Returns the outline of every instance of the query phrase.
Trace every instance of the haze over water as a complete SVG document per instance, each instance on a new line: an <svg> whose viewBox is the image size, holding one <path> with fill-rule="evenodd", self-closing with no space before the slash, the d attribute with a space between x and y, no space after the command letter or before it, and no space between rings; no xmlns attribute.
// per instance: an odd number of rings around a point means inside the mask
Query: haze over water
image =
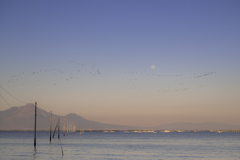
<svg viewBox="0 0 240 160"><path fill-rule="evenodd" d="M75 113L87 119L105 123L147 127L176 122L191 122L195 123L210 122L220 122L229 124L240 125L239 115L240 111L240 84L239 64L240 54L240 18L239 1L235 0L225 1L220 0L204 1L108 1L14 1L2 0L0 5L0 110L2 111L14 106L20 106L37 101L40 108L58 115L65 115L69 113Z"/></svg>

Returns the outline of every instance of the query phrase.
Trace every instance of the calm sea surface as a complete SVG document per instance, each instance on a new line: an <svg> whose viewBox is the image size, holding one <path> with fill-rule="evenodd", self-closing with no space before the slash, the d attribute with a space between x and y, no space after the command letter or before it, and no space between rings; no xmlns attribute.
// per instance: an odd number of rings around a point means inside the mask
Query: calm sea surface
<svg viewBox="0 0 240 160"><path fill-rule="evenodd" d="M233 159L235 160L240 159L240 133L223 133L218 133L205 131L203 132L175 132L165 133L161 132L153 133L124 133L123 131L115 132L85 132L80 136L79 132L74 133L64 137L61 136L61 142L64 155L62 156L61 146L56 134L51 144L49 141L49 132L43 131L37 133L37 142L36 151L34 148L34 132L30 131L2 131L0 134L0 159L78 159L85 160L104 159L132 159L136 160L141 159L167 159L171 160L176 159L210 159L215 160L224 159L229 160Z"/></svg>

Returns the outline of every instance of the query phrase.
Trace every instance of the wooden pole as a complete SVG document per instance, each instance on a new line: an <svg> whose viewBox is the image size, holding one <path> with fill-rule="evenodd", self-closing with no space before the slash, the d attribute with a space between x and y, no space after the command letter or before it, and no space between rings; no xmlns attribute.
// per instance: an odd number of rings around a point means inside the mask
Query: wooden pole
<svg viewBox="0 0 240 160"><path fill-rule="evenodd" d="M65 136L65 118L64 116L63 123L63 136Z"/></svg>
<svg viewBox="0 0 240 160"><path fill-rule="evenodd" d="M36 123L37 109L37 102L35 102L35 119L34 132L34 146L36 149Z"/></svg>
<svg viewBox="0 0 240 160"><path fill-rule="evenodd" d="M68 119L67 121L67 136L68 134Z"/></svg>
<svg viewBox="0 0 240 160"><path fill-rule="evenodd" d="M51 142L51 134L52 122L52 112L51 110L50 119L50 144Z"/></svg>
<svg viewBox="0 0 240 160"><path fill-rule="evenodd" d="M60 138L60 116L58 116L58 138Z"/></svg>

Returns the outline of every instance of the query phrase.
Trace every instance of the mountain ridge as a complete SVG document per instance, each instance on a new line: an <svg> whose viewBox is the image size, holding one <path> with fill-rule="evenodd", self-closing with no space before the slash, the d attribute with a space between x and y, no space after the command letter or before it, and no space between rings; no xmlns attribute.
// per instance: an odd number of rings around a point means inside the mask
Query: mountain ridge
<svg viewBox="0 0 240 160"><path fill-rule="evenodd" d="M183 122L176 122L178 123L174 123L159 125L152 128L157 129L162 130L160 129L169 130L236 130L240 129L240 126L217 122L205 122L201 123Z"/></svg>
<svg viewBox="0 0 240 160"><path fill-rule="evenodd" d="M29 103L24 106L16 107L12 107L6 110L2 111L0 111L0 130L33 130L34 124L34 119L35 113L34 104ZM64 128L63 127L63 123L64 117L65 117L65 123L70 122L71 122L76 125L76 129L90 129L94 130L113 129L137 129L137 127L131 126L118 125L108 124L88 120L80 116L75 113L70 113L65 116L64 116L60 116L60 129ZM48 112L38 107L37 110L37 130L49 130L50 128L50 112ZM58 119L58 115L52 114L52 129L54 129L56 124L57 124Z"/></svg>
<svg viewBox="0 0 240 160"><path fill-rule="evenodd" d="M80 116L75 113L70 113L64 116L60 116L60 129L64 128L63 127L63 121L65 116L65 124L67 123L66 121L71 122L76 125L77 130L81 129L98 130L111 130L115 129L122 130L133 130L143 129L166 130L236 130L240 129L240 126L228 124L217 122L192 123L190 122L180 122L160 125L152 127L127 126L102 123L86 119ZM12 107L6 110L0 112L0 130L33 130L34 124L34 117L35 115L34 104L29 103L24 106L16 107ZM50 130L50 113L38 107L37 110L37 130ZM58 115L52 114L52 129L54 129L57 123L58 119Z"/></svg>

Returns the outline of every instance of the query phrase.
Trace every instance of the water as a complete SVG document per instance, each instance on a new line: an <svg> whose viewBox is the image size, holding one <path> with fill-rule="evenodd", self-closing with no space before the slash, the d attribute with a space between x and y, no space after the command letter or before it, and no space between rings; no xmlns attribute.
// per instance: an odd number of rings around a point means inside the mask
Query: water
<svg viewBox="0 0 240 160"><path fill-rule="evenodd" d="M219 133L205 131L203 132L175 132L165 133L161 132L155 133L124 133L123 131L117 132L85 132L80 136L79 132L77 132L65 137L61 137L61 141L64 154L62 157L60 141L58 139L56 134L54 139L52 139L52 143L49 143L49 132L42 131L37 132L37 145L35 151L33 141L34 133L30 131L2 131L0 134L0 159L79 159L83 160L106 159L127 159L125 160L134 159L167 159L171 160L180 159L209 159L214 160L225 159L232 160L240 159L240 133L227 132Z"/></svg>

